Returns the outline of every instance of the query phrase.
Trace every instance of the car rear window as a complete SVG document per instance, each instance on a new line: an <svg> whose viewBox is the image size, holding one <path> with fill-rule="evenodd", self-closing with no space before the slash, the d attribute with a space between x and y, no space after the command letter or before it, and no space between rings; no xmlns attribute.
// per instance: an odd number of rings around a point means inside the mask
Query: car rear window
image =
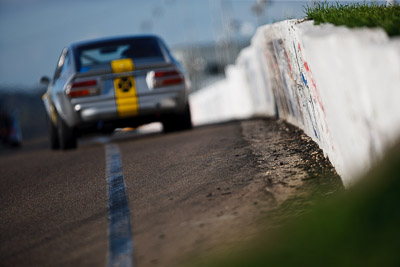
<svg viewBox="0 0 400 267"><path fill-rule="evenodd" d="M132 58L133 60L144 59L165 61L164 56L161 50L158 40L154 38L137 38L133 39L127 39L116 41L99 43L78 47L78 66L81 72L87 71L97 66L107 64L114 60L126 58Z"/></svg>

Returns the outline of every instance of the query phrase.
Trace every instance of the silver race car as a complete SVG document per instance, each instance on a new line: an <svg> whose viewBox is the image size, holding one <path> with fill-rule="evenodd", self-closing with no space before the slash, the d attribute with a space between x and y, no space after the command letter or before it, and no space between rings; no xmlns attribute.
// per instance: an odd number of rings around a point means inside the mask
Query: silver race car
<svg viewBox="0 0 400 267"><path fill-rule="evenodd" d="M76 148L78 136L93 133L103 133L112 132L115 128L128 127L136 127L143 124L158 121L162 123L164 132L189 129L192 127L190 109L188 101L189 83L180 64L175 60L162 40L155 36L148 35L144 36L133 36L96 40L73 44L63 49L52 80L43 76L40 83L48 85L47 91L43 96L43 100L48 116L50 144L51 149L67 149Z"/></svg>

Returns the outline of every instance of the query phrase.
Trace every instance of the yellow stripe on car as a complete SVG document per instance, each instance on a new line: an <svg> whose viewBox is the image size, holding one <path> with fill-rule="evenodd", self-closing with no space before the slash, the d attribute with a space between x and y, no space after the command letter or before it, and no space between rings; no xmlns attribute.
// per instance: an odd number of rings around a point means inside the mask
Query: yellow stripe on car
<svg viewBox="0 0 400 267"><path fill-rule="evenodd" d="M138 103L135 80L133 76L122 76L114 79L114 84L115 96L118 114L121 117L126 117L131 116L138 115L139 104ZM120 73L134 71L134 65L132 59L119 59L111 62L111 66L114 73Z"/></svg>
<svg viewBox="0 0 400 267"><path fill-rule="evenodd" d="M43 101L47 100L48 101L48 105L50 114L50 118L53 123L56 124L57 122L57 118L54 105L53 104L51 97L49 97L49 95L46 91L46 93L42 95L42 99Z"/></svg>

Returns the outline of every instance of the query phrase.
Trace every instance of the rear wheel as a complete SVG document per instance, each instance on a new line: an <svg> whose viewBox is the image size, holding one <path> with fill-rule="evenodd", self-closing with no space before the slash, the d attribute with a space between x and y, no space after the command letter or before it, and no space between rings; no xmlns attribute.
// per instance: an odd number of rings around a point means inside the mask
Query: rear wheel
<svg viewBox="0 0 400 267"><path fill-rule="evenodd" d="M189 104L187 104L185 108L185 112L183 114L179 115L177 119L178 119L179 129L180 130L187 130L192 129L191 113Z"/></svg>
<svg viewBox="0 0 400 267"><path fill-rule="evenodd" d="M176 130L175 129L176 127L175 122L172 116L169 117L163 120L162 124L163 126L163 132L166 133L172 132Z"/></svg>
<svg viewBox="0 0 400 267"><path fill-rule="evenodd" d="M50 148L53 150L56 150L60 148L59 140L58 135L57 127L53 124L50 118L47 118L48 127L49 141Z"/></svg>
<svg viewBox="0 0 400 267"><path fill-rule="evenodd" d="M162 122L163 126L163 131L167 133L169 132L178 131L188 130L192 128L192 125L190 107L188 103L185 108L185 109L184 113L175 115L172 115L167 118Z"/></svg>
<svg viewBox="0 0 400 267"><path fill-rule="evenodd" d="M61 119L63 118L58 117L57 120L57 129L59 141L59 145L61 149L65 150L70 149L75 149L77 146L77 139L76 134L73 128L71 128Z"/></svg>

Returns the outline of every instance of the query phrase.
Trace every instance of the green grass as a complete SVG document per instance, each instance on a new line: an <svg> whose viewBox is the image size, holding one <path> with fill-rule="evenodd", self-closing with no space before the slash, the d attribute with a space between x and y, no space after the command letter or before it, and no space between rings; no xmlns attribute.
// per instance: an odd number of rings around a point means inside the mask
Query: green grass
<svg viewBox="0 0 400 267"><path fill-rule="evenodd" d="M306 19L313 20L316 25L323 23L330 23L336 25L344 25L352 28L357 27L370 27L368 28L380 27L384 29L388 34L390 36L400 35L400 6L398 5L387 6L374 3L364 3L362 4L358 3L346 4L322 2L317 2L314 7L305 6Z"/></svg>
<svg viewBox="0 0 400 267"><path fill-rule="evenodd" d="M268 231L260 235L246 246L242 246L228 252L224 255L216 255L209 257L203 257L200 261L192 260L190 266L279 266L400 266L400 143L384 158L381 164L372 170L358 185L327 201L318 205L300 218L294 219L288 224L272 232Z"/></svg>

